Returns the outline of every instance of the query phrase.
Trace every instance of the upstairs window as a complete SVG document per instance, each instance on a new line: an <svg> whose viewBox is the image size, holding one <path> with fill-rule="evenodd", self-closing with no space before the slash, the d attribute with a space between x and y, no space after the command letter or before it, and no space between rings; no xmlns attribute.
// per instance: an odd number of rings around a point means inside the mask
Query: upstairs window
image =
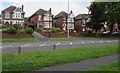
<svg viewBox="0 0 120 73"><path fill-rule="evenodd" d="M5 18L10 18L10 13L6 12L5 14Z"/></svg>
<svg viewBox="0 0 120 73"><path fill-rule="evenodd" d="M38 20L42 20L42 16L40 14L38 17Z"/></svg>

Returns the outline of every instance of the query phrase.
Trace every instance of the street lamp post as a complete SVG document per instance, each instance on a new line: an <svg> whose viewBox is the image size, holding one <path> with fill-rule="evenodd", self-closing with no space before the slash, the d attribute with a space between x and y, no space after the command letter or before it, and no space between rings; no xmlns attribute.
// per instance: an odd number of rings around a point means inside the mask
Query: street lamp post
<svg viewBox="0 0 120 73"><path fill-rule="evenodd" d="M68 16L67 20L68 22L67 26L68 32L68 39L69 37L69 26L68 28L69 22L69 0L68 1Z"/></svg>

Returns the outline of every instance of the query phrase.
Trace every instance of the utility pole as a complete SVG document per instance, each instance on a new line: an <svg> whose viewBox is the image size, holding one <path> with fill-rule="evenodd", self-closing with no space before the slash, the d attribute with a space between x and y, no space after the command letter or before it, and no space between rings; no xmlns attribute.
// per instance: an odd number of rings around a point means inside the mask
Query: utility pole
<svg viewBox="0 0 120 73"><path fill-rule="evenodd" d="M68 29L69 21L69 0L68 1L68 16L66 17L68 17L67 21L68 21L67 25L68 33L68 39L69 37L69 27Z"/></svg>

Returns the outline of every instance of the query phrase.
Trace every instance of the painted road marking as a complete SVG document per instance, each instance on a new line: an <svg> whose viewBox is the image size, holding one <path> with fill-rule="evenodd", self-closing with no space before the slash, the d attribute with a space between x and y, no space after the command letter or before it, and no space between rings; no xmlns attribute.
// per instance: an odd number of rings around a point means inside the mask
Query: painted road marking
<svg viewBox="0 0 120 73"><path fill-rule="evenodd" d="M60 45L60 43L55 44L58 45Z"/></svg>
<svg viewBox="0 0 120 73"><path fill-rule="evenodd" d="M26 47L32 44L28 44L20 47Z"/></svg>
<svg viewBox="0 0 120 73"><path fill-rule="evenodd" d="M74 44L72 42L69 44Z"/></svg>
<svg viewBox="0 0 120 73"><path fill-rule="evenodd" d="M110 42L112 41L108 41L106 42Z"/></svg>
<svg viewBox="0 0 120 73"><path fill-rule="evenodd" d="M43 46L47 44L48 43L45 43L38 46Z"/></svg>
<svg viewBox="0 0 120 73"><path fill-rule="evenodd" d="M91 43L96 43L93 41L91 41Z"/></svg>
<svg viewBox="0 0 120 73"><path fill-rule="evenodd" d="M100 41L101 44L103 41Z"/></svg>
<svg viewBox="0 0 120 73"><path fill-rule="evenodd" d="M82 42L83 45L85 42Z"/></svg>

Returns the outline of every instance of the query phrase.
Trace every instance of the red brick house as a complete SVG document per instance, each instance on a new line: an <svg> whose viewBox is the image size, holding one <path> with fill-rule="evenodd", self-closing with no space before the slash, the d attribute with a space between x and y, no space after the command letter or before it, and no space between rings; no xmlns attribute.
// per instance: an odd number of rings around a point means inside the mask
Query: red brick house
<svg viewBox="0 0 120 73"><path fill-rule="evenodd" d="M7 27L11 27L15 24L17 24L23 26L24 26L24 17L25 13L24 10L24 6L22 5L21 7L11 6L10 6L2 11L1 16L2 18L1 23L6 25Z"/></svg>
<svg viewBox="0 0 120 73"><path fill-rule="evenodd" d="M85 31L86 31L86 24L85 26L86 22L90 21L88 19L88 15L86 14L80 14L76 16L75 19L75 31L81 33Z"/></svg>
<svg viewBox="0 0 120 73"><path fill-rule="evenodd" d="M53 27L53 14L51 12L51 7L48 11L41 9L40 9L33 14L30 18L30 22L34 24L34 29L38 28L39 26L40 28L45 30L46 29L51 29L49 28Z"/></svg>
<svg viewBox="0 0 120 73"><path fill-rule="evenodd" d="M70 31L74 31L74 15L72 11L70 13L68 18L68 13L67 13L63 11L62 11L54 17L54 26L58 28L61 28L63 30L67 30L69 28ZM68 24L69 22L69 26Z"/></svg>

